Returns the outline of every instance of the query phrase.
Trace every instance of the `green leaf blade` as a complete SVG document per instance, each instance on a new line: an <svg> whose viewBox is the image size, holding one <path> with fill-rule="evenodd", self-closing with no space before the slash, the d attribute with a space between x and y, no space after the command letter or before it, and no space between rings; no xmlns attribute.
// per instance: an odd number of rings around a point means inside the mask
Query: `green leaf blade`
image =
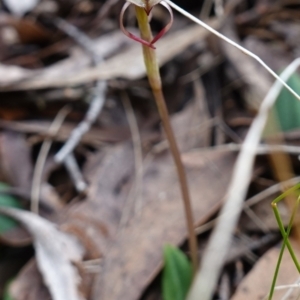
<svg viewBox="0 0 300 300"><path fill-rule="evenodd" d="M274 107L279 120L280 128L285 132L294 129L300 128L300 102L292 95L286 89L282 89L282 90L277 99ZM287 82L287 83L296 93L300 94L300 76L296 73L294 73Z"/></svg>
<svg viewBox="0 0 300 300"><path fill-rule="evenodd" d="M0 216L0 234L4 233L13 228L17 226L18 223L16 222L12 219L8 217L1 215ZM10 207L21 208L21 206L19 202L16 198L9 195L3 195L0 195L0 207ZM0 191L6 190L8 187L8 185L4 183L0 182Z"/></svg>
<svg viewBox="0 0 300 300"><path fill-rule="evenodd" d="M180 250L175 247L167 244L164 248L164 261L165 265L162 280L163 300L185 300L192 281L192 268L191 264L184 253Z"/></svg>

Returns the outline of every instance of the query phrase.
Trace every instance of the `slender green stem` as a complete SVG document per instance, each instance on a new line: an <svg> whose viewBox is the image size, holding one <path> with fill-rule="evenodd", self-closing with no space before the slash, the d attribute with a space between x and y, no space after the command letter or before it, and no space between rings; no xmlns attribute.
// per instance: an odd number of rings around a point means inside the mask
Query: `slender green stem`
<svg viewBox="0 0 300 300"><path fill-rule="evenodd" d="M272 300L279 271L280 266L282 259L285 247L287 247L294 263L299 273L300 273L300 266L292 247L292 246L288 238L290 234L295 217L299 206L300 198L299 196L294 207L286 232L277 206L277 203L284 199L284 197L285 197L299 188L299 184L294 187L293 187L281 195L272 202L272 206L275 216L277 222L281 233L283 237L283 242L281 247L279 256L275 270L268 299L268 300Z"/></svg>
<svg viewBox="0 0 300 300"><path fill-rule="evenodd" d="M149 82L153 92L159 112L164 128L176 166L180 184L184 205L189 238L189 245L194 273L196 272L198 266L197 251L197 244L196 235L194 230L194 226L192 210L188 187L186 175L181 159L179 150L175 138L170 122L167 108L162 90L161 80L155 50L147 46L143 46L143 54ZM148 21L148 17L144 9L136 6L136 14L142 39L150 42L152 39L151 29Z"/></svg>

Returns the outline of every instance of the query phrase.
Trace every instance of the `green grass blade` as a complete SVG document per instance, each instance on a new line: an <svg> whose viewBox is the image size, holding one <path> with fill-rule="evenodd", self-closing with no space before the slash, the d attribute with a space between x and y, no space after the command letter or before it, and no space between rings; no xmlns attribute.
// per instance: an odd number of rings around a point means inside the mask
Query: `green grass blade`
<svg viewBox="0 0 300 300"><path fill-rule="evenodd" d="M286 246L290 253L292 259L299 273L300 271L300 267L299 263L288 238L290 234L294 221L299 206L300 200L300 196L298 196L296 203L294 208L286 231L285 231L283 223L277 206L277 203L284 199L287 195L295 191L299 188L299 184L298 184L283 193L272 202L272 206L275 216L277 222L281 233L283 238L283 242L281 248L278 260L276 266L271 286L269 295L267 300L272 300L274 293L276 283L283 254Z"/></svg>

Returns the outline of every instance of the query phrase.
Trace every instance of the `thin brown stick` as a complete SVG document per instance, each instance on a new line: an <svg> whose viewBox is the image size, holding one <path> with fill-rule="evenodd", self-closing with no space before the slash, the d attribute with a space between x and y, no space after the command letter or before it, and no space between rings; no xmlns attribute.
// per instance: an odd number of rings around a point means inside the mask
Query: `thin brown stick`
<svg viewBox="0 0 300 300"><path fill-rule="evenodd" d="M88 132L103 108L106 99L105 96L107 85L105 81L96 81L94 89L94 94L93 98L90 103L88 110L84 118L72 132L69 138L63 146L54 157L54 160L58 163L64 162L68 155L72 153L81 140L83 135ZM76 27L62 19L57 19L55 23L57 27L65 33L76 41L78 45L80 45L91 58L92 64L93 66L97 66L103 61L103 57L100 56L95 49L93 40L90 39L86 34L82 32Z"/></svg>
<svg viewBox="0 0 300 300"><path fill-rule="evenodd" d="M52 144L52 138L47 137L43 143L37 159L33 174L32 188L31 191L31 211L37 214L39 213L39 206L40 192L42 180L42 175L45 163ZM64 106L59 112L51 125L49 129L49 135L56 135L60 128L64 120L67 115L72 109L68 106Z"/></svg>
<svg viewBox="0 0 300 300"><path fill-rule="evenodd" d="M125 111L126 117L127 118L131 133L134 150L135 162L135 175L134 190L134 194L133 199L134 197L135 205L134 212L136 213L140 212L142 205L143 178L143 158L142 143L140 134L137 120L135 116L133 108L130 100L128 94L124 92L122 95L122 100Z"/></svg>
<svg viewBox="0 0 300 300"><path fill-rule="evenodd" d="M184 205L186 217L187 226L189 234L189 246L191 253L191 257L194 268L194 270L197 270L198 263L197 250L197 244L194 226L192 210L191 202L189 192L187 180L185 170L181 158L177 143L174 134L173 130L170 123L168 111L165 102L163 94L161 90L157 91L153 91L158 109L162 120L163 125L170 147L171 152L176 166L182 194Z"/></svg>

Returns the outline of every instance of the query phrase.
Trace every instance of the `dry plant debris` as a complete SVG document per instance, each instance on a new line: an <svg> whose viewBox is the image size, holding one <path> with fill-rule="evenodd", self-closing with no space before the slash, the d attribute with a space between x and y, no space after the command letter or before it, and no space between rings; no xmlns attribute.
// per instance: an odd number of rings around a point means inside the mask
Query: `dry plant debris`
<svg viewBox="0 0 300 300"><path fill-rule="evenodd" d="M0 299L29 300L49 299L58 300L75 299L98 300L118 299L135 300L162 299L159 281L162 268L162 249L167 242L180 247L189 255L186 245L187 235L179 188L165 135L160 123L147 80L140 46L123 36L118 21L123 2L112 0L23 0L4 0L0 7L0 183L7 184L0 190ZM166 98L172 124L187 174L199 247L199 258L202 266L204 253L224 201L235 163L251 124L274 80L258 63L174 11L174 22L169 31L155 43ZM281 237L270 207L271 201L287 187L299 182L300 128L296 125L288 131L280 132L281 139L267 136L271 129L263 133L262 140L255 151L254 168L249 173L245 190L247 200L240 205L243 211L236 226L228 254L224 255L223 266L214 294L216 299L263 299L268 293L278 255ZM200 16L206 23L257 55L278 74L299 56L299 29L300 5L298 1L177 0L173 2L196 16ZM287 252L283 262L274 299L297 299L298 275ZM170 18L165 8L158 6L151 10L154 35L161 32ZM35 214L30 212L33 174L39 160L39 154L45 141L48 145L35 185ZM280 174L280 158L275 170L269 156L280 152L293 168L291 175ZM127 30L138 36L135 19L129 7L123 20ZM61 109L67 105L70 109L57 130L50 130L51 125ZM19 222L4 232L1 227L4 212ZM297 106L289 106L291 95L280 94L285 111L299 112ZM15 198L22 209L3 207L5 194ZM279 207L286 223L289 218L289 207L282 202ZM293 241L297 250L300 242L294 234ZM298 76L293 76L293 82L297 84ZM161 1L150 1L151 6ZM217 254L224 249L213 249ZM282 184L277 178L285 178ZM285 120L277 119L279 125Z"/></svg>

